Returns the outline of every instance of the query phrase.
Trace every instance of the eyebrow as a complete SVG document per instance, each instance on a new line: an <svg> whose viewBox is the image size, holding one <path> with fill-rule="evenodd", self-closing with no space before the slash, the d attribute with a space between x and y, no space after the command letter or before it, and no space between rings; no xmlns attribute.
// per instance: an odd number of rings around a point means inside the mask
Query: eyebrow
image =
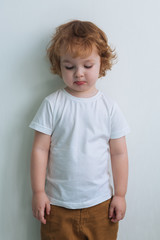
<svg viewBox="0 0 160 240"><path fill-rule="evenodd" d="M63 60L62 63L72 63L68 60Z"/></svg>
<svg viewBox="0 0 160 240"><path fill-rule="evenodd" d="M64 63L71 63L71 61L65 59L61 62ZM95 62L95 60L93 59L89 59L85 61L83 62Z"/></svg>

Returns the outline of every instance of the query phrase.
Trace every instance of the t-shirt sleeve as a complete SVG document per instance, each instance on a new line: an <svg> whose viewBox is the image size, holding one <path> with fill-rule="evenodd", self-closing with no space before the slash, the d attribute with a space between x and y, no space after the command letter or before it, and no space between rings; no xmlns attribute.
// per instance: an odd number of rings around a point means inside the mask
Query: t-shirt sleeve
<svg viewBox="0 0 160 240"><path fill-rule="evenodd" d="M111 112L110 116L111 122L111 128L110 139L114 139L122 137L128 134L129 132L130 134L130 128L126 120L124 115L116 102L114 102Z"/></svg>
<svg viewBox="0 0 160 240"><path fill-rule="evenodd" d="M48 135L51 135L53 130L53 117L51 105L49 101L45 98L42 102L36 114L30 124L29 127L40 132L44 133Z"/></svg>

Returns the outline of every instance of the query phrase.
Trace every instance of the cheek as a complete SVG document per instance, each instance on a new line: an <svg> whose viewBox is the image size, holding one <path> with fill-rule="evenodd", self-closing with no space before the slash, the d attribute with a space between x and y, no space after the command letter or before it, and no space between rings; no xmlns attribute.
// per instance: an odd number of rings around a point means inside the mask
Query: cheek
<svg viewBox="0 0 160 240"><path fill-rule="evenodd" d="M64 71L66 70L62 71L62 77L67 79L68 78L71 76L71 72L69 71Z"/></svg>
<svg viewBox="0 0 160 240"><path fill-rule="evenodd" d="M95 73L96 77L99 78L100 70L100 66L96 68Z"/></svg>
<svg viewBox="0 0 160 240"><path fill-rule="evenodd" d="M99 75L99 69L97 68L95 69L88 74L89 77L93 79L95 79L96 77L96 80Z"/></svg>

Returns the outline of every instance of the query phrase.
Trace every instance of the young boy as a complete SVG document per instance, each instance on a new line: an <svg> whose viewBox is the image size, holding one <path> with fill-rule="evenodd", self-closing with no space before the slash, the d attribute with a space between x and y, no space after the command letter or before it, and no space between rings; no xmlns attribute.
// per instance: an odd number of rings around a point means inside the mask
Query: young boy
<svg viewBox="0 0 160 240"><path fill-rule="evenodd" d="M110 47L106 36L103 31L94 24L90 22L78 21L72 21L58 27L47 50L48 56L50 60L52 72L59 75L67 86L54 92L45 98L30 125L31 128L35 129L35 135L31 158L31 180L33 193L32 204L33 215L41 222L41 240L76 240L80 239L97 240L113 240L117 239L118 223L124 217L126 208L125 194L127 189L128 169L128 162L126 141L125 136L129 131L129 127L122 112L115 101L99 90L96 89L96 82L98 78L105 75L107 70L110 70L116 55ZM109 157L111 157L111 161L114 185L114 196L111 185L108 165Z"/></svg>

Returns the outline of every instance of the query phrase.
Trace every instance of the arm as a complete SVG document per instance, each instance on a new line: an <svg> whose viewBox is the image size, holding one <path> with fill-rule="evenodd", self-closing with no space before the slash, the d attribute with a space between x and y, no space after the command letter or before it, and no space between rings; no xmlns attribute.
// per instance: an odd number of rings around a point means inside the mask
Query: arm
<svg viewBox="0 0 160 240"><path fill-rule="evenodd" d="M113 177L114 186L114 190L115 192L113 198L111 202L109 213L109 217L110 217L112 222L117 222L122 219L124 218L126 207L125 195L127 190L128 174L128 156L126 142L125 137L120 137L122 138L114 139L110 139L109 143L110 145L110 149L111 161Z"/></svg>
<svg viewBox="0 0 160 240"><path fill-rule="evenodd" d="M46 223L46 219L45 221L44 216L45 208L47 212L48 215L50 211L50 203L48 198L45 193L45 180L48 157L50 146L51 137L50 136L37 131L35 131L35 135L33 145L31 156L31 183L33 194L32 201L32 205L33 215L44 224Z"/></svg>

